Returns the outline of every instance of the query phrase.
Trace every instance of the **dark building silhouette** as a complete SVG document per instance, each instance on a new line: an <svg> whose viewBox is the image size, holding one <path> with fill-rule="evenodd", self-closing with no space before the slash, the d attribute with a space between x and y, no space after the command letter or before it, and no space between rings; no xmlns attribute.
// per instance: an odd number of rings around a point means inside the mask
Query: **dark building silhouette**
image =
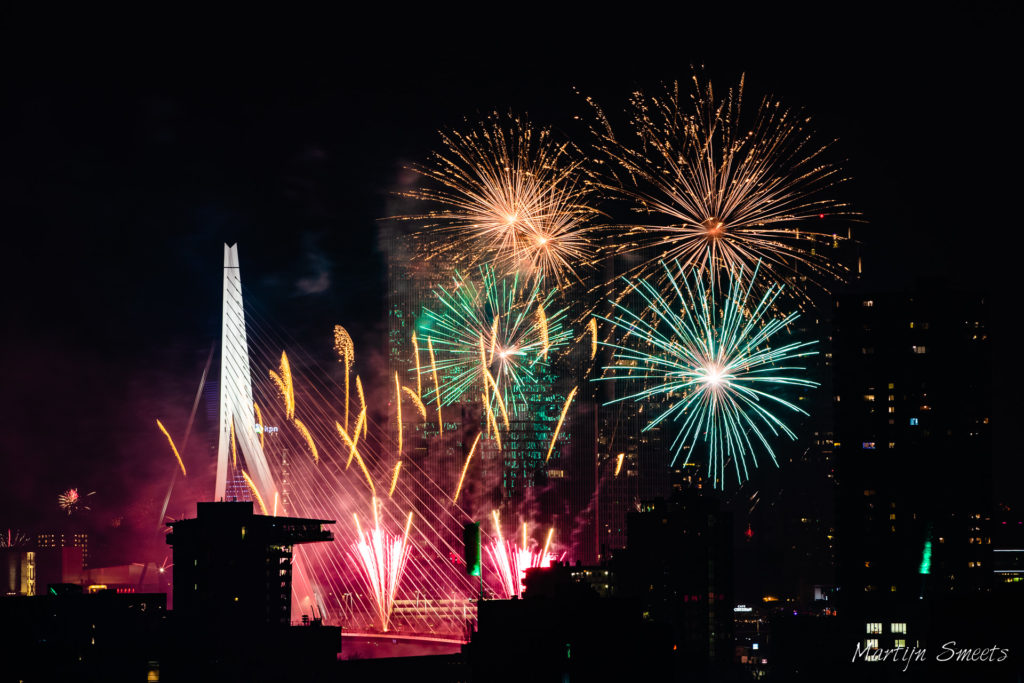
<svg viewBox="0 0 1024 683"><path fill-rule="evenodd" d="M982 635L1000 640L1020 631L1006 620L1012 605L993 603L993 588L1004 581L993 565L1009 555L993 539L998 520L993 503L993 449L990 431L992 368L987 302L980 294L952 290L934 281L908 294L864 294L841 297L836 304L834 405L836 417L837 485L837 606L843 630L835 656L848 663L855 645L874 651L905 647L928 647L931 660L943 643L955 639L968 646ZM937 667L934 674L951 674L951 669Z"/></svg>
<svg viewBox="0 0 1024 683"><path fill-rule="evenodd" d="M122 593L109 589L86 595L79 586L69 584L53 584L41 595L0 597L0 623L6 624L3 647L2 680L77 680L81 681L168 680L161 676L169 651L167 647L166 594Z"/></svg>
<svg viewBox="0 0 1024 683"><path fill-rule="evenodd" d="M251 502L197 503L197 518L169 523L173 530L166 538L174 550L174 589L176 618L221 622L238 622L288 625L291 621L292 551L294 544L331 541L334 536L322 527L332 521L254 515Z"/></svg>
<svg viewBox="0 0 1024 683"><path fill-rule="evenodd" d="M583 579L585 571L592 577L602 570L596 567L571 567L565 563L550 567L529 569L526 573L524 598L520 599L483 601L479 605L479 628L465 650L474 681L519 681L525 677L539 682L633 680L642 671L665 671L671 662L673 652L669 628L642 620L639 601L599 596Z"/></svg>
<svg viewBox="0 0 1024 683"><path fill-rule="evenodd" d="M676 491L669 500L659 499L642 504L641 511L630 514L628 522L629 547L617 556L615 566L621 596L640 601L644 621L666 626L670 633L676 670L719 675L731 667L734 658L733 629L733 610L734 604L732 514L723 510L717 498L702 495L699 489Z"/></svg>
<svg viewBox="0 0 1024 683"><path fill-rule="evenodd" d="M332 521L255 515L250 502L197 503L197 518L173 522L166 542L173 546L175 608L172 614L174 657L169 666L174 680L184 680L192 671L200 671L208 679L223 677L240 680L309 680L311 675L325 675L334 670L341 645L340 628L323 626L318 619L305 620L303 626L290 626L292 579L292 549L295 544L334 540L332 534L323 527Z"/></svg>

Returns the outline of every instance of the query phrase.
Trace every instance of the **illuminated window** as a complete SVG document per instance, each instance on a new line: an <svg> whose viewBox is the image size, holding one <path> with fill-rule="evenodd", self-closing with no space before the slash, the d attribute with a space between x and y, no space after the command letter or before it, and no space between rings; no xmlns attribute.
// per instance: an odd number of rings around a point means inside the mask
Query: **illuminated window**
<svg viewBox="0 0 1024 683"><path fill-rule="evenodd" d="M888 448L891 449L895 448L895 442L888 442Z"/></svg>
<svg viewBox="0 0 1024 683"><path fill-rule="evenodd" d="M918 418L914 417L911 417L909 421L910 426L918 426L919 422Z"/></svg>
<svg viewBox="0 0 1024 683"><path fill-rule="evenodd" d="M891 414L895 412L895 410L894 406L888 406L888 410L887 412Z"/></svg>
<svg viewBox="0 0 1024 683"><path fill-rule="evenodd" d="M889 518L891 521L896 519L896 515L893 513L891 513Z"/></svg>
<svg viewBox="0 0 1024 683"><path fill-rule="evenodd" d="M912 353L920 355L926 353L926 347L922 346L914 345L912 348Z"/></svg>
<svg viewBox="0 0 1024 683"><path fill-rule="evenodd" d="M873 650L878 649L879 645L878 644L878 639L873 638L871 639L866 639L865 644L867 648ZM872 659L871 661L877 661L877 659Z"/></svg>
<svg viewBox="0 0 1024 683"><path fill-rule="evenodd" d="M876 446L875 442L863 442L862 445L862 449L869 450L875 450Z"/></svg>
<svg viewBox="0 0 1024 683"><path fill-rule="evenodd" d="M872 307L875 305L874 304L873 300L864 300L862 303L863 307Z"/></svg>
<svg viewBox="0 0 1024 683"><path fill-rule="evenodd" d="M889 383L887 388L891 390L894 389L894 383Z"/></svg>
<svg viewBox="0 0 1024 683"><path fill-rule="evenodd" d="M866 625L866 633L871 634L882 634L882 622L867 622Z"/></svg>
<svg viewBox="0 0 1024 683"><path fill-rule="evenodd" d="M907 634L907 626L905 622L894 622L890 624L890 631L894 634Z"/></svg>
<svg viewBox="0 0 1024 683"><path fill-rule="evenodd" d="M874 402L875 400L875 395L873 394L865 394L864 396L864 400L868 402Z"/></svg>
<svg viewBox="0 0 1024 683"><path fill-rule="evenodd" d="M906 647L906 643L905 639L895 639L894 642L894 646L897 648L904 648Z"/></svg>

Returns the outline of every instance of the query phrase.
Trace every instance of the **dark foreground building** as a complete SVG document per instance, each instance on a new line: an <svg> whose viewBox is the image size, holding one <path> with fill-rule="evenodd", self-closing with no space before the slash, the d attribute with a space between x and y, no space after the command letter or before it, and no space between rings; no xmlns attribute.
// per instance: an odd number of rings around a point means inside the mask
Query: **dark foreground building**
<svg viewBox="0 0 1024 683"><path fill-rule="evenodd" d="M663 625L670 630L676 680L686 680L690 677L718 679L730 676L735 653L733 637L733 609L734 605L732 515L723 509L716 498L703 496L698 489L678 491L668 500L660 499L643 503L640 512L630 513L628 520L628 548L617 556L616 566L621 595L640 601L645 621Z"/></svg>
<svg viewBox="0 0 1024 683"><path fill-rule="evenodd" d="M333 540L332 534L322 527L331 521L254 515L251 502L198 503L196 518L173 522L167 540L174 550L174 588L175 608L171 617L174 656L168 667L171 680L313 680L333 672L341 645L340 628L324 626L317 620L304 620L303 626L290 626L292 582L292 549L295 544Z"/></svg>
<svg viewBox="0 0 1024 683"><path fill-rule="evenodd" d="M42 681L59 680L78 681L167 680L160 675L169 653L166 642L167 630L166 594L120 593L110 589L87 595L78 585L51 584L42 595L0 597L0 621L4 626L0 681Z"/></svg>
<svg viewBox="0 0 1024 683"><path fill-rule="evenodd" d="M643 621L639 601L600 596L578 576L579 572L565 564L526 570L524 599L481 601L479 609L479 627L466 651L473 681L520 681L527 679L538 683L572 681L643 680L643 672L665 671L671 663L672 645L668 628Z"/></svg>

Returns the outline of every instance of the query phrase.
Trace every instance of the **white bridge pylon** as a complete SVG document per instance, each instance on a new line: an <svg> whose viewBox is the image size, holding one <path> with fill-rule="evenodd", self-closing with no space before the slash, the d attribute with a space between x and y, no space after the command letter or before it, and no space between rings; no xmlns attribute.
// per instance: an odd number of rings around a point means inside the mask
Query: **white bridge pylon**
<svg viewBox="0 0 1024 683"><path fill-rule="evenodd" d="M247 471L266 504L271 505L277 490L256 432L254 407L237 246L224 244L223 304L220 385L220 434L217 460L215 500L225 500L227 477L231 456L231 430L233 421L236 442Z"/></svg>
<svg viewBox="0 0 1024 683"><path fill-rule="evenodd" d="M231 455L231 428L233 420L236 443L246 469L265 503L271 506L278 489L274 483L266 457L257 437L251 374L246 332L237 244L229 246L225 244L224 257L223 302L220 389L220 433L217 464L215 501L225 500L228 468ZM320 597L309 582L300 551L293 559L292 604L292 618L309 611L315 615L319 607L321 619L325 617L323 606L313 602L314 596Z"/></svg>

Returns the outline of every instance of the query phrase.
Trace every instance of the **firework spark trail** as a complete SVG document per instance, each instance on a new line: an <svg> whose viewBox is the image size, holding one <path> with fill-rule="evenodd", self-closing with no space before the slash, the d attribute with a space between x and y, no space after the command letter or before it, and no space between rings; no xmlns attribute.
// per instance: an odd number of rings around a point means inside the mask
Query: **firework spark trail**
<svg viewBox="0 0 1024 683"><path fill-rule="evenodd" d="M743 80L723 98L716 98L710 83L702 83L695 73L691 96L681 95L678 82L655 97L636 92L631 100L630 136L615 137L608 119L597 109L599 126L592 128L609 163L601 165L607 175L596 183L607 191L633 202L637 211L651 222L633 226L622 238L620 251L656 249L660 260L679 260L683 267L705 269L720 273L746 268L748 274L758 261L788 276L807 275L841 279L847 268L831 262L822 249L839 245L839 236L817 232L809 223L825 216L856 217L846 206L824 195L844 180L838 168L822 158L831 144L815 145L806 115L765 98L750 123L741 116ZM640 265L636 274L644 277L657 270L657 260Z"/></svg>
<svg viewBox="0 0 1024 683"><path fill-rule="evenodd" d="M482 432L478 432L472 444L461 472L457 487L453 497L453 503L457 502L460 493L473 455L480 439Z"/></svg>
<svg viewBox="0 0 1024 683"><path fill-rule="evenodd" d="M270 370L269 375L277 387L285 404L285 415L286 419L293 419L295 412L294 388L290 366L286 353L282 351L280 362L280 373Z"/></svg>
<svg viewBox="0 0 1024 683"><path fill-rule="evenodd" d="M665 297L661 288L642 278L628 284L643 299L643 310L635 311L620 303L613 318L605 320L634 339L639 349L609 342L616 364L605 368L611 375L596 380L642 381L644 388L609 402L636 401L678 394L682 395L643 429L648 430L669 419L683 422L673 444L673 465L686 446L690 448L685 462L689 462L699 442L706 447L708 475L716 487L724 488L726 463L731 460L739 483L749 477L747 455L756 468L759 447L777 463L767 436L783 433L792 439L796 436L770 408L781 407L805 416L807 412L773 392L786 387L813 388L818 383L788 374L805 368L786 365L796 359L817 354L808 348L815 342L795 342L772 347L773 337L791 326L799 314L779 315L772 313L782 285L772 284L758 297L752 298L757 272L746 278L742 273L731 273L724 303L720 306L714 278L697 270L687 279L683 264L677 261L672 269L664 263L665 278L675 296Z"/></svg>
<svg viewBox="0 0 1024 683"><path fill-rule="evenodd" d="M356 386L358 395L360 400L361 410L363 417L363 436L366 437L367 424L366 423L366 412L367 408L363 389L360 377L357 374L356 379Z"/></svg>
<svg viewBox="0 0 1024 683"><path fill-rule="evenodd" d="M304 423L297 418L294 418L292 422L303 437L312 456L313 456L314 462L319 462L319 453L312 436L309 430Z"/></svg>
<svg viewBox="0 0 1024 683"><path fill-rule="evenodd" d="M541 350L541 356L543 360L547 360L549 345L549 337L547 321L543 305L537 305L538 328L541 338L542 347Z"/></svg>
<svg viewBox="0 0 1024 683"><path fill-rule="evenodd" d="M181 458L169 433L158 418L156 422L159 429L166 437L181 469L183 476L187 476L186 469Z"/></svg>
<svg viewBox="0 0 1024 683"><path fill-rule="evenodd" d="M345 468L347 470L350 466L357 447L356 442L347 433L343 426L339 422L335 422L336 429L343 442L349 448L349 453ZM358 439L358 431L356 434L356 439ZM357 419L357 427L360 425Z"/></svg>
<svg viewBox="0 0 1024 683"><path fill-rule="evenodd" d="M286 353L282 351L280 367L280 372L282 380L287 388L287 399L288 403L287 418L294 419L296 407L294 392L294 384L289 361Z"/></svg>
<svg viewBox="0 0 1024 683"><path fill-rule="evenodd" d="M490 332L490 343L489 354L487 357L486 366L489 366L493 361L494 354L497 343L498 335L498 331L500 320L500 313L495 313L493 323L492 321Z"/></svg>
<svg viewBox="0 0 1024 683"><path fill-rule="evenodd" d="M416 389L417 399L423 395L421 381L421 374L419 350L415 331L412 332L411 340L414 356L416 381L417 385Z"/></svg>
<svg viewBox="0 0 1024 683"><path fill-rule="evenodd" d="M549 531L541 554L542 557L546 557L548 555L548 551L553 536L554 528L553 526Z"/></svg>
<svg viewBox="0 0 1024 683"><path fill-rule="evenodd" d="M248 473L242 469L242 473L244 480L257 503L263 515L267 515L267 509L262 498L262 497L255 484Z"/></svg>
<svg viewBox="0 0 1024 683"><path fill-rule="evenodd" d="M406 393L412 401L422 419L427 420L427 413L426 408L419 396L410 388L403 386L402 391Z"/></svg>
<svg viewBox="0 0 1024 683"><path fill-rule="evenodd" d="M403 449L403 431L401 405L401 399L402 395L398 372L396 371L394 376L395 380L395 391L396 413L398 444L398 457L401 458Z"/></svg>
<svg viewBox="0 0 1024 683"><path fill-rule="evenodd" d="M424 319L432 330L431 349L436 341L438 354L432 363L432 372L445 374L445 384L435 388L433 398L446 406L464 401L475 394L482 383L486 391L492 391L485 374L489 371L508 414L528 409L526 387L537 382L539 373L548 368L547 355L573 341L572 331L566 327L566 309L554 311L550 307L557 290L542 291L540 282L531 283L517 276L500 278L490 266L481 266L478 281L456 271L451 287L435 287L435 306L423 308ZM546 307L543 329L537 311Z"/></svg>
<svg viewBox="0 0 1024 683"><path fill-rule="evenodd" d="M456 131L441 134L445 149L432 155L431 163L413 167L427 180L427 186L403 194L408 197L427 202L436 208L426 214L402 217L423 224L416 237L423 258L444 259L458 266L472 266L480 262L489 263L503 273L522 272L538 278L548 275L560 284L569 279L578 279L577 269L591 267L596 249L590 239L590 222L599 213L587 204L592 186L584 182L581 166L583 155L572 145L555 141L549 128L538 128L521 119L493 114L464 133Z"/></svg>
<svg viewBox="0 0 1024 683"><path fill-rule="evenodd" d="M489 429L493 428L493 434L498 450L501 451L501 442L500 435L496 418L486 395L481 396L486 414L488 429L488 435L492 434Z"/></svg>
<svg viewBox="0 0 1024 683"><path fill-rule="evenodd" d="M350 372L354 362L354 345L350 335L341 325L335 325L334 330L334 348L339 357L339 362L343 362L345 366L345 373L344 424L346 429L348 429L349 423L349 382Z"/></svg>
<svg viewBox="0 0 1024 683"><path fill-rule="evenodd" d="M567 413L569 407L577 391L577 387L573 387L566 400L552 436L551 442L544 462L547 463L551 456L561 428Z"/></svg>
<svg viewBox="0 0 1024 683"><path fill-rule="evenodd" d="M389 498L391 498L394 492L398 479L402 464L400 459L396 464L394 470L388 494Z"/></svg>
<svg viewBox="0 0 1024 683"><path fill-rule="evenodd" d="M588 323L588 327L591 337L591 345L590 360L592 360L596 357L598 344L598 338L597 321L595 318L591 318Z"/></svg>
<svg viewBox="0 0 1024 683"><path fill-rule="evenodd" d="M358 565L362 571L361 575L374 600L382 631L387 632L398 587L406 568L411 550L408 539L413 514L409 513L404 533L401 537L384 532L376 519L376 502L374 502L375 516L375 526L371 531L365 532L359 527L358 516L355 517L360 541L353 546Z"/></svg>
<svg viewBox="0 0 1024 683"><path fill-rule="evenodd" d="M615 478L619 476L623 463L625 453L620 453L616 459L616 464L614 474Z"/></svg>
<svg viewBox="0 0 1024 683"><path fill-rule="evenodd" d="M253 402L256 424L260 425L259 434L259 439L261 450L265 447L264 425L261 411L257 402Z"/></svg>
<svg viewBox="0 0 1024 683"><path fill-rule="evenodd" d="M432 376L433 378L435 398L437 406L438 417L439 435L443 433L442 405L437 372L434 349L431 337L427 337L427 342Z"/></svg>
<svg viewBox="0 0 1024 683"><path fill-rule="evenodd" d="M501 414L503 418L503 422L507 430L510 426L510 422L504 401L501 396L501 392L499 391L495 380L488 369L484 367L483 374L488 383L491 387Z"/></svg>

